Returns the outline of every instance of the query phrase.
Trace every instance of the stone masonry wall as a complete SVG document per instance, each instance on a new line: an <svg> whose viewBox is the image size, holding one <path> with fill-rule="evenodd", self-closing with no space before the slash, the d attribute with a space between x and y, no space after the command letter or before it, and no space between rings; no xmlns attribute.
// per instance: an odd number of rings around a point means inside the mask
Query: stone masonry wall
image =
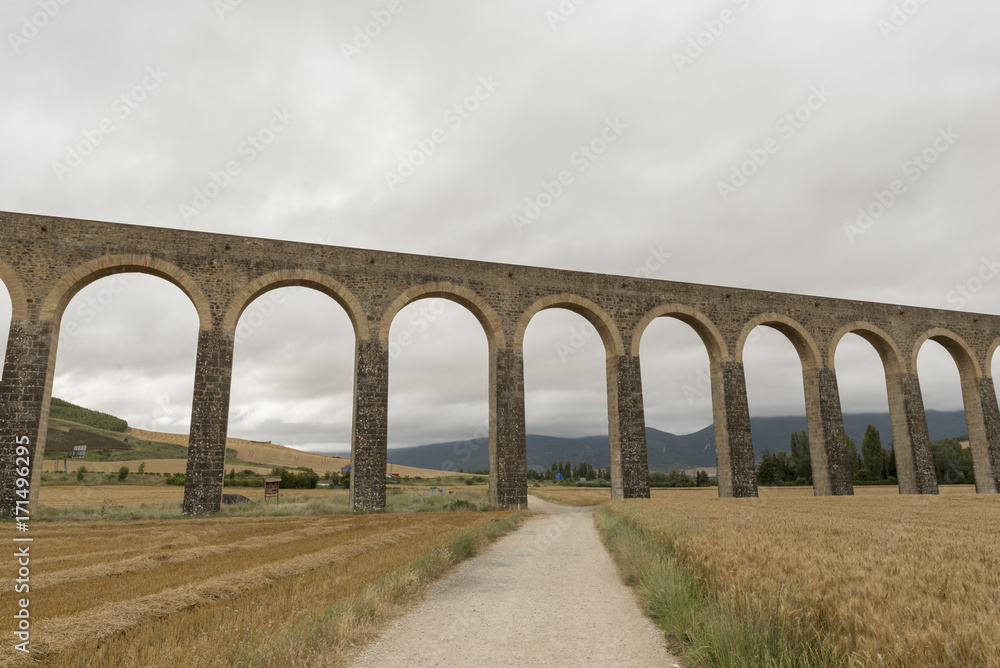
<svg viewBox="0 0 1000 668"><path fill-rule="evenodd" d="M11 514L14 500L12 451L17 438L29 437L38 459L43 449L59 321L69 301L84 285L114 273L143 272L168 280L187 293L198 312L200 328L185 509L194 515L215 512L221 492L234 330L243 309L267 290L293 285L312 287L336 299L347 311L357 333L352 508L363 513L384 508L389 327L394 314L413 299L442 296L465 305L482 323L491 347L491 456L491 498L510 508L525 503L522 335L532 316L542 308L567 308L587 318L601 334L609 359L609 413L613 452L612 477L625 498L648 495L641 381L638 365L638 342L652 317L677 317L692 325L706 342L712 361L712 391L720 472L720 496L757 495L742 356L743 342L754 327L767 324L787 334L801 356L804 375L816 379L810 399L816 416L810 423L826 460L816 494L850 494L833 359L837 342L847 332L857 332L876 346L887 368L893 424L907 430L896 442L910 442L910 451L900 456L902 492L935 493L937 489L916 370L916 351L928 337L945 345L955 358L967 388L966 406L978 459L977 479L990 482L979 491L995 491L1000 475L1000 419L989 371L991 353L1000 339L998 316L503 264L0 212L0 276L11 294L14 312L0 393L0 512Z"/></svg>

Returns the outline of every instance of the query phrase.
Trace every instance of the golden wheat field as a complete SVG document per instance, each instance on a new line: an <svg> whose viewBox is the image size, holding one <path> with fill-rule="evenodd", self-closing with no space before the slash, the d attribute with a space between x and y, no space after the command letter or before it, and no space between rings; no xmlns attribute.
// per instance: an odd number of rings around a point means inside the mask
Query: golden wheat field
<svg viewBox="0 0 1000 668"><path fill-rule="evenodd" d="M375 625L354 618L337 643L325 644L323 656L310 655L301 638L319 626L330 603L350 600L380 576L401 567L451 539L464 528L482 525L510 513L450 513L440 513L195 519L122 522L43 522L34 524L31 562L32 660L30 664L7 643L0 652L0 664L66 667L159 666L262 666L339 665L352 644L370 640ZM11 592L13 571L7 567L1 587ZM6 597L9 618L14 614L12 597Z"/></svg>
<svg viewBox="0 0 1000 668"><path fill-rule="evenodd" d="M853 497L812 497L809 489L762 489L759 499L716 499L715 490L663 491L650 500L612 502L609 508L668 544L672 540L676 556L690 567L708 588L741 604L777 609L784 626L806 638L824 634L843 652L864 665L1000 667L1000 496L975 495L973 487L942 487L940 496L899 496L895 487L859 487Z"/></svg>

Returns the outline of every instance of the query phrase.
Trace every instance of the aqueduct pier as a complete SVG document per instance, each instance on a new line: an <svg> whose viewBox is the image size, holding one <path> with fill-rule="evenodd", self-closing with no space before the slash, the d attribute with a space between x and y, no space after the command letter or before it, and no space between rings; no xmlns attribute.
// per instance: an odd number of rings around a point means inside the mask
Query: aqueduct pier
<svg viewBox="0 0 1000 668"><path fill-rule="evenodd" d="M443 298L462 304L481 322L489 345L489 448L491 501L507 508L525 508L527 500L522 340L532 317L543 309L564 308L584 316L598 330L606 350L612 498L649 497L639 345L644 329L657 317L672 317L691 325L708 349L720 497L753 497L757 492L742 353L748 334L762 324L784 332L797 350L802 366L815 495L848 495L852 489L834 360L837 344L846 333L860 334L878 351L885 369L900 493L935 494L937 485L916 364L919 347L930 338L946 348L959 368L978 493L996 493L1000 487L1000 415L990 366L1000 342L1000 316L414 255L4 212L0 214L0 276L12 299L12 319L0 387L0 507L7 518L13 515L18 494L16 444L30 444L31 464L30 508L36 507L61 317L73 296L91 282L116 273L137 272L158 276L182 289L197 310L199 329L184 507L187 514L216 513L221 503L235 329L243 310L265 292L287 286L312 287L337 301L349 315L356 336L352 446L351 508L362 513L384 508L390 327L397 312L416 299Z"/></svg>

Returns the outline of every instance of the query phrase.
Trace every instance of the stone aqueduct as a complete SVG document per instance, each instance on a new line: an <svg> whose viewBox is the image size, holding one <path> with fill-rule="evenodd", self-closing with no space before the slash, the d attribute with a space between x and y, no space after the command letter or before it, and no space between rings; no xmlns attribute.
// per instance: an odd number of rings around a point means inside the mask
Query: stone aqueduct
<svg viewBox="0 0 1000 668"><path fill-rule="evenodd" d="M243 310L265 292L287 286L307 286L326 294L347 310L356 334L352 451L351 508L362 513L384 508L390 327L397 312L415 300L436 297L457 301L472 312L485 330L489 348L489 448L491 501L508 509L527 506L522 339L532 317L542 309L565 308L584 316L598 331L606 348L612 496L617 499L649 496L639 345L644 329L657 317L677 318L695 329L709 352L720 497L751 497L757 494L742 352L746 338L755 327L765 324L786 334L801 357L816 495L852 494L834 358L838 341L852 331L869 341L880 355L885 371L901 493L934 494L937 486L916 365L917 352L928 338L947 348L959 368L978 493L996 493L1000 485L1000 411L989 366L1000 341L1000 317L996 316L558 270L0 212L0 276L12 299L12 318L0 390L0 496L4 517L13 515L16 497L15 443L30 443L33 449L31 507L37 500L61 316L74 295L87 284L115 273L138 272L159 276L181 288L197 309L199 329L184 506L186 514L216 513L221 503L235 329Z"/></svg>

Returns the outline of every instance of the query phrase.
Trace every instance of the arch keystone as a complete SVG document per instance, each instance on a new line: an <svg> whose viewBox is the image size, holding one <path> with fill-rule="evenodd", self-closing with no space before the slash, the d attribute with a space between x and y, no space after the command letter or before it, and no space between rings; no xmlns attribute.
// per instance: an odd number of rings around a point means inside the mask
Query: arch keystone
<svg viewBox="0 0 1000 668"><path fill-rule="evenodd" d="M813 337L804 326L788 316L778 313L765 313L757 316L748 322L744 327L737 342L736 361L742 364L745 345L748 338L753 330L760 325L768 326L781 332L789 339L798 353L804 369L823 368L823 358Z"/></svg>
<svg viewBox="0 0 1000 668"><path fill-rule="evenodd" d="M520 316L513 344L515 348L522 349L525 332L533 317L540 311L556 308L564 308L582 316L595 326L601 336L609 355L622 356L626 355L626 349L620 331L608 313L596 303L586 298L570 293L561 293L539 298Z"/></svg>
<svg viewBox="0 0 1000 668"><path fill-rule="evenodd" d="M149 255L129 254L103 256L80 265L63 275L45 298L41 306L40 319L44 322L57 324L70 300L83 288L97 280L111 275L134 272L156 276L164 279L180 288L191 300L197 311L200 330L210 330L212 326L210 303L203 290L191 276L172 263Z"/></svg>
<svg viewBox="0 0 1000 668"><path fill-rule="evenodd" d="M630 355L639 357L641 339L647 327L656 319L660 317L671 317L681 321L691 326L703 341L708 351L710 363L729 360L729 352L722 334L708 316L687 305L675 303L669 303L655 307L645 314L633 330L630 348Z"/></svg>
<svg viewBox="0 0 1000 668"><path fill-rule="evenodd" d="M429 298L441 298L458 303L470 311L482 325L491 350L506 348L506 342L500 318L494 309L476 292L464 286L451 282L440 281L411 286L403 291L390 305L383 315L378 334L379 341L388 345L391 326L397 314L411 302Z"/></svg>
<svg viewBox="0 0 1000 668"><path fill-rule="evenodd" d="M354 329L356 338L362 340L370 339L370 328L361 303L357 298L344 284L330 276L311 270L286 269L273 272L260 276L248 283L231 299L222 323L223 331L235 332L240 318L245 310L257 299L265 293L284 287L304 287L316 290L332 298L345 309Z"/></svg>
<svg viewBox="0 0 1000 668"><path fill-rule="evenodd" d="M885 372L890 375L904 372L906 368L905 357L893 338L883 330L874 324L863 321L856 321L847 324L840 328L832 337L828 353L829 368L834 368L836 351L842 339L849 333L855 334L866 340L876 351L881 357Z"/></svg>
<svg viewBox="0 0 1000 668"><path fill-rule="evenodd" d="M963 338L951 331L943 328L933 328L923 333L917 340L914 346L911 362L911 373L917 375L917 361L920 350L927 340L932 340L941 345L949 352L958 367L962 380L978 379L983 377L983 372L977 359L971 348Z"/></svg>

